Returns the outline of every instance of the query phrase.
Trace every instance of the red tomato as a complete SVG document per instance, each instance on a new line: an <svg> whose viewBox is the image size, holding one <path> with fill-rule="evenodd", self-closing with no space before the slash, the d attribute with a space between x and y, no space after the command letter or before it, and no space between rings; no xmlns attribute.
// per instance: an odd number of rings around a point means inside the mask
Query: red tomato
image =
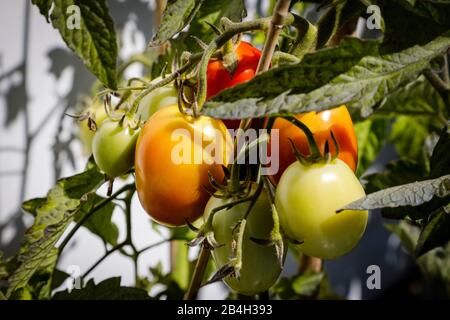
<svg viewBox="0 0 450 320"><path fill-rule="evenodd" d="M254 47L249 43L244 41L240 41L236 49L236 54L239 60L235 71L232 75L223 64L223 61L219 59L211 59L208 64L207 71L207 97L208 99L216 95L226 89L247 81L251 79L255 76L259 60L261 56L261 51ZM224 122L228 129L237 129L239 126L240 120L225 120Z"/></svg>
<svg viewBox="0 0 450 320"><path fill-rule="evenodd" d="M335 154L335 147L330 134L331 130L335 137L339 147L339 153L338 158L345 162L353 171L356 171L358 155L357 150L357 141L351 117L345 105L336 108L319 112L311 112L297 115L296 118L304 123L310 129L319 148L323 152L326 140L329 144L331 153ZM302 130L285 119L279 118L275 121L273 128L279 130L279 172L270 178L276 185L281 176L288 166L296 160L289 142L289 137L293 141L299 151L305 156L310 154L309 145L306 136Z"/></svg>

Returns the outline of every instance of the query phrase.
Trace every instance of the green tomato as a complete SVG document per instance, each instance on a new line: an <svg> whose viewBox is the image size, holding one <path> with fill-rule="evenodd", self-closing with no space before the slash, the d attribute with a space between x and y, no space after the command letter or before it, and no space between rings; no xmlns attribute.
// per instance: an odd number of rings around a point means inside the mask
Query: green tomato
<svg viewBox="0 0 450 320"><path fill-rule="evenodd" d="M268 239L273 228L273 222L270 203L265 192L262 192L248 216L244 235L242 251L242 266L239 280L235 277L226 277L224 280L227 285L238 293L251 296L269 289L277 280L282 270L277 259L276 250L274 246L263 246L254 242L249 238ZM226 210L222 210L216 213L213 219L213 230L216 241L223 246L216 248L211 252L218 269L229 262L230 257L232 254L231 244L233 239L233 230L238 222L243 218L249 206L250 202L246 202ZM233 201L232 199L219 199L212 196L206 205L204 218L206 219L214 208Z"/></svg>
<svg viewBox="0 0 450 320"><path fill-rule="evenodd" d="M336 210L340 209L347 204L365 196L365 192L359 181L350 168L342 160L337 159L327 163L319 163L311 165L303 165L297 161L290 165L283 174L276 189L276 207L279 214L280 224L288 236L294 239L305 241L298 248L302 252L308 255L320 258L331 259L346 254L356 246L365 231L368 218L368 211L360 211L346 210L336 214Z"/></svg>
<svg viewBox="0 0 450 320"><path fill-rule="evenodd" d="M172 105L177 104L178 92L173 82L165 86L156 89L152 91L147 95L140 101L138 110L137 115L140 116L142 121L146 121L149 117L162 108ZM162 77L157 77L151 81L152 85L162 79Z"/></svg>
<svg viewBox="0 0 450 320"><path fill-rule="evenodd" d="M121 126L118 121L107 120L98 128L94 136L92 143L93 154L95 161L98 166L108 177L113 178L123 175L133 167L135 148L138 136L139 129L135 130L127 126Z"/></svg>
<svg viewBox="0 0 450 320"><path fill-rule="evenodd" d="M84 155L88 156L92 154L92 142L95 132L91 131L88 124L88 120L78 121L78 136L81 142L83 147L83 151ZM107 115L104 108L103 104L100 102L96 102L91 106L84 111L84 113L88 112L95 121L98 127L100 124L107 119Z"/></svg>

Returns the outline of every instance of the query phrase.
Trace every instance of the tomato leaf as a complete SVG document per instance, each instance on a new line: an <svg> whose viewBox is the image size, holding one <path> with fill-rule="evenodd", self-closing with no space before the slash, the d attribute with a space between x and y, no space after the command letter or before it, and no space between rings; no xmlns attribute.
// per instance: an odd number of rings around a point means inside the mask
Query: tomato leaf
<svg viewBox="0 0 450 320"><path fill-rule="evenodd" d="M305 272L305 273L294 279L292 283L292 287L295 293L301 295L308 296L313 294L317 289L322 281L324 274L315 272Z"/></svg>
<svg viewBox="0 0 450 320"><path fill-rule="evenodd" d="M53 300L145 300L150 299L146 291L138 288L121 286L120 284L121 280L120 277L115 277L104 280L96 285L92 279L81 289L74 289L70 292L66 291L56 293L53 297Z"/></svg>
<svg viewBox="0 0 450 320"><path fill-rule="evenodd" d="M389 142L393 143L397 152L401 157L405 157L411 159L417 159L417 160L427 164L429 156L427 153L425 142L426 140L432 132L439 132L441 123L438 120L436 116L415 116L401 115L396 118L392 126L389 138Z"/></svg>
<svg viewBox="0 0 450 320"><path fill-rule="evenodd" d="M111 221L112 216L115 206L113 202L109 202L104 205L88 218L83 225L85 227L93 233L99 236L103 241L112 245L116 245L119 233L117 226ZM78 222L82 220L86 214L87 214L92 210L94 206L106 199L97 195L92 195L89 202L84 205L89 204L87 208L83 208L75 217L75 221Z"/></svg>
<svg viewBox="0 0 450 320"><path fill-rule="evenodd" d="M363 198L348 204L338 211L339 212L343 210L368 210L384 208L391 208L407 206L418 206L430 201L435 197L442 198L447 198L450 194L450 175L446 175L439 178L401 185L378 191L370 194Z"/></svg>
<svg viewBox="0 0 450 320"><path fill-rule="evenodd" d="M37 209L43 205L47 199L45 198L35 198L33 199L28 200L24 202L23 202L21 207L25 212L29 213L35 217L37 214Z"/></svg>
<svg viewBox="0 0 450 320"><path fill-rule="evenodd" d="M395 234L399 238L401 243L408 253L413 254L417 243L418 235L418 229L415 227L408 224L404 221L401 221L397 224L384 224L385 228L389 230L390 232Z"/></svg>
<svg viewBox="0 0 450 320"><path fill-rule="evenodd" d="M355 123L354 128L358 143L358 165L356 174L359 178L375 160L384 144L388 135L388 131L389 119L385 117L372 117L361 122Z"/></svg>
<svg viewBox="0 0 450 320"><path fill-rule="evenodd" d="M450 2L446 1L414 1L392 0L384 0L379 2L385 26L384 40L382 46L383 52L391 52L407 48L416 44L422 45L450 29Z"/></svg>
<svg viewBox="0 0 450 320"><path fill-rule="evenodd" d="M450 44L450 33L439 37L422 47L416 46L394 54L379 56L366 56L348 71L336 77L329 83L308 93L296 94L289 94L289 90L270 100L264 100L260 98L248 98L226 103L215 101L207 102L202 113L216 118L231 119L238 119L290 113L295 114L308 111L317 111L324 110L344 104L353 109L359 109L362 116L366 117L373 112L372 107L381 101L392 92L414 80L428 67L431 60L447 51ZM288 90L289 86L284 88Z"/></svg>
<svg viewBox="0 0 450 320"><path fill-rule="evenodd" d="M281 278L277 283L274 288L274 293L282 299L292 299L293 297L300 298L304 298L312 295L317 291L325 277L324 273L320 273L309 271L302 274L287 278Z"/></svg>
<svg viewBox="0 0 450 320"><path fill-rule="evenodd" d="M92 197L91 192L95 191L104 179L104 175L95 167L86 171L68 178L60 179L52 189L48 193L45 202L36 210L37 214L34 223L26 232L24 238L18 257L20 265L15 271L9 279L9 285L7 293L8 298L15 290L25 287L30 279L36 271L48 258L53 249L56 242L61 236L66 228L85 203L89 201Z"/></svg>
<svg viewBox="0 0 450 320"><path fill-rule="evenodd" d="M420 78L395 91L380 102L379 106L375 109L377 114L390 115L405 115L430 116L435 117L437 110L445 110L445 106L439 94L433 86L422 76Z"/></svg>
<svg viewBox="0 0 450 320"><path fill-rule="evenodd" d="M445 174L450 174L450 151L449 153L450 147L450 129L448 124L442 131L439 139L433 150L433 152L430 161L430 166L431 172L430 177L435 178Z"/></svg>
<svg viewBox="0 0 450 320"><path fill-rule="evenodd" d="M289 88L291 94L298 93L309 92L327 83L340 74L347 71L361 60L365 56L377 53L378 41L363 41L355 38L351 38L343 42L341 46L334 48L323 49L313 53L306 54L300 63L291 65L285 65L272 69L257 76L250 81L225 90L214 98L214 101L228 102L240 99L256 97L273 98L284 92ZM204 106L207 108L216 104L213 102Z"/></svg>
<svg viewBox="0 0 450 320"><path fill-rule="evenodd" d="M183 29L187 25L190 23L205 0L169 0L164 10L161 24L159 28L150 45L153 46L157 46L161 45Z"/></svg>
<svg viewBox="0 0 450 320"><path fill-rule="evenodd" d="M116 35L113 21L109 13L105 0L98 0L94 1L88 0L32 0L32 3L39 7L41 14L51 21L54 28L58 29L63 39L69 48L73 50L83 61L87 68L107 87L113 89L117 88L116 68L117 56L118 53ZM53 3L53 11L49 11ZM77 10L71 11L68 10L74 8Z"/></svg>
<svg viewBox="0 0 450 320"><path fill-rule="evenodd" d="M399 159L387 163L384 171L371 174L366 176L365 179L367 182L365 185L365 191L368 193L372 193L383 189L413 182L423 180L427 173L424 167L416 161L405 159Z"/></svg>
<svg viewBox="0 0 450 320"><path fill-rule="evenodd" d="M424 227L419 237L417 245L415 251L416 256L420 256L433 249L446 243L450 240L450 203L442 207L430 215L432 217L428 223Z"/></svg>

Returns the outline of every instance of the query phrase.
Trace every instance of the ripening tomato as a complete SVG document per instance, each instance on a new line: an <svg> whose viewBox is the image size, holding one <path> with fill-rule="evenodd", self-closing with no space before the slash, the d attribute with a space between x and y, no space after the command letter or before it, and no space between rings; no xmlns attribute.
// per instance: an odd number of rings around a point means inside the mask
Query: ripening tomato
<svg viewBox="0 0 450 320"><path fill-rule="evenodd" d="M355 172L356 170L358 157L357 148L357 141L351 117L345 105L336 108L319 112L311 112L297 115L296 118L304 123L310 130L313 134L320 151L323 152L326 141L329 143L331 153L335 155L335 147L330 134L331 130L335 137L339 147L339 153L338 158L342 160ZM285 119L277 118L272 129L279 129L279 172L270 178L276 184L287 167L296 160L289 139L293 141L300 153L304 155L309 155L310 151L307 138L303 131L299 128Z"/></svg>
<svg viewBox="0 0 450 320"><path fill-rule="evenodd" d="M342 160L336 159L328 163L322 162L310 165L304 165L297 161L290 165L283 174L277 186L275 203L279 214L280 224L288 236L295 239L305 241L298 247L301 252L314 257L330 259L346 254L355 247L364 233L368 217L368 211L360 211L346 210L336 214L337 210L350 203L365 196L365 192L359 181L350 168Z"/></svg>
<svg viewBox="0 0 450 320"><path fill-rule="evenodd" d="M78 121L78 136L81 142L83 147L83 151L84 155L88 156L92 154L92 142L94 135L94 131L90 130L88 120ZM99 102L95 102L84 111L84 114L88 112L93 120L95 120L96 124L98 127L107 119L107 115L104 108L103 103Z"/></svg>
<svg viewBox="0 0 450 320"><path fill-rule="evenodd" d="M209 198L209 193L203 188L210 188L208 172L218 181L223 182L224 174L221 164L228 165L228 154L231 154L232 146L232 140L224 124L219 120L204 116L195 118L181 114L176 104L159 110L149 118L141 132L136 147L135 162L136 184L138 196L143 207L152 218L161 223L170 226L178 226L186 224L185 219L193 222L203 214L204 208Z"/></svg>
<svg viewBox="0 0 450 320"><path fill-rule="evenodd" d="M156 89L152 91L147 95L140 101L138 110L137 115L140 116L142 121L146 121L153 114L160 109L177 103L178 92L173 82L172 82L167 85ZM161 76L152 80L150 83L153 84L162 80Z"/></svg>
<svg viewBox="0 0 450 320"><path fill-rule="evenodd" d="M115 178L124 174L132 168L134 163L134 153L136 142L138 137L139 129L134 129L122 124L117 121L107 120L102 123L95 133L92 143L93 156L98 167L110 178Z"/></svg>
<svg viewBox="0 0 450 320"><path fill-rule="evenodd" d="M211 59L208 64L207 71L207 97L208 99L216 95L225 89L229 88L252 79L256 74L257 67L261 56L261 51L254 47L249 43L244 41L240 41L236 48L236 53L238 60L237 67L232 75L227 68L223 65L223 61L219 59ZM229 129L237 129L239 126L240 120L225 120L224 122Z"/></svg>
<svg viewBox="0 0 450 320"><path fill-rule="evenodd" d="M235 277L228 276L224 280L227 285L238 293L251 296L262 292L270 288L277 280L282 270L278 262L275 246L265 246L258 244L251 240L251 237L259 239L269 239L273 226L273 222L270 202L265 192L262 192L251 211L247 219L243 242L242 261L242 266L239 280ZM238 222L243 218L248 209L250 202L245 202L226 210L222 210L215 213L213 220L213 230L216 241L222 246L213 249L212 255L218 268L223 267L229 260L232 255L232 250L233 230ZM222 199L211 197L206 206L204 218L206 219L214 208L221 206L233 201L233 198L226 199Z"/></svg>

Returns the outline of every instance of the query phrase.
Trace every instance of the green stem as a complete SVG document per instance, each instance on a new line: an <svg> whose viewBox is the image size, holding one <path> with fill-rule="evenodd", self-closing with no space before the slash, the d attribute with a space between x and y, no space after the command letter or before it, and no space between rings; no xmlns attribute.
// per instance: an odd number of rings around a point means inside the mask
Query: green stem
<svg viewBox="0 0 450 320"><path fill-rule="evenodd" d="M131 109L129 111L129 115L134 115L137 111L140 101L147 95L152 91L156 89L164 86L175 80L178 76L184 73L190 69L194 64L196 62L201 58L201 53L197 53L199 54L194 54L189 57L187 62L181 67L176 71L157 82L151 84L144 89L142 91L136 98L132 105Z"/></svg>
<svg viewBox="0 0 450 320"><path fill-rule="evenodd" d="M137 55L132 56L129 60L124 63L119 67L117 72L118 78L120 78L128 67L133 64L136 63L140 63L146 67L150 68L152 65L152 63L148 58L141 54L137 54Z"/></svg>
<svg viewBox="0 0 450 320"><path fill-rule="evenodd" d="M61 244L58 248L58 255L59 257L65 247L80 227L97 211L103 207L122 193L128 190L130 190L134 188L134 184L129 184L124 186L109 197L101 201L95 205L93 209L84 216L74 227L69 233Z"/></svg>
<svg viewBox="0 0 450 320"><path fill-rule="evenodd" d="M89 274L102 262L110 255L120 249L128 243L125 242L123 242L115 246L109 250L105 252L105 254L95 263L81 276L81 279L84 280L88 274Z"/></svg>
<svg viewBox="0 0 450 320"><path fill-rule="evenodd" d="M239 226L238 237L236 245L236 262L234 265L234 269L237 274L239 273L242 267L243 244L243 242L245 230L247 220L246 219L242 219Z"/></svg>

